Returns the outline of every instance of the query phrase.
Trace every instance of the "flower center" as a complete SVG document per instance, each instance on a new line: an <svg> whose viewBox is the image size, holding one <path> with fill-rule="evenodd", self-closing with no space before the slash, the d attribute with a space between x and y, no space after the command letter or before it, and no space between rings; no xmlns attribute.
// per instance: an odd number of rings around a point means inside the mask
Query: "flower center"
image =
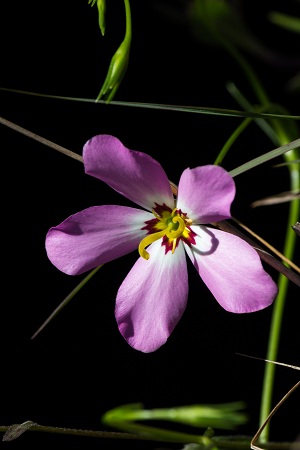
<svg viewBox="0 0 300 450"><path fill-rule="evenodd" d="M192 220L188 218L186 214L184 214L176 208L172 210L164 204L160 205L156 204L156 206L152 211L155 218L145 222L146 226L142 228L148 230L148 234L140 243L138 249L139 253L144 259L148 260L150 256L146 249L147 246L160 239L162 239L162 243L165 247L165 253L171 250L173 254L180 239L184 240L189 245L193 242L195 245L194 234L190 228Z"/></svg>

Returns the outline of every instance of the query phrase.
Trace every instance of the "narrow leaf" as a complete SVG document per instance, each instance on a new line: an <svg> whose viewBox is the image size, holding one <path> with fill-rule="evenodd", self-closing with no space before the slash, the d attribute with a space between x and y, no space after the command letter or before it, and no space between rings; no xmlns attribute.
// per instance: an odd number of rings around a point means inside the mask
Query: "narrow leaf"
<svg viewBox="0 0 300 450"><path fill-rule="evenodd" d="M31 421L27 421L21 424L17 424L11 425L5 433L2 439L2 441L11 441L16 439L20 436L27 430L33 426L36 426L37 424Z"/></svg>

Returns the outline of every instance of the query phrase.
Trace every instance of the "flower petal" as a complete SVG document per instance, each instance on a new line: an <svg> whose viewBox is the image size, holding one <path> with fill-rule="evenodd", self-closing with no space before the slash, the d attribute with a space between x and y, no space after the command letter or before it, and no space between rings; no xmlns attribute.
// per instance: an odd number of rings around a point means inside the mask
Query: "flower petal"
<svg viewBox="0 0 300 450"><path fill-rule="evenodd" d="M120 332L132 347L146 353L155 351L165 343L181 317L186 307L188 292L188 278L186 260L183 244L179 245L173 255L170 251L166 254L160 240L150 245L147 250L150 254L150 259L146 260L140 257L137 261L120 287L117 296L115 313Z"/></svg>
<svg viewBox="0 0 300 450"><path fill-rule="evenodd" d="M138 248L139 243L148 232L140 229L144 226L145 221L153 217L151 213L138 209L119 206L105 205L90 207L69 217L59 225L50 229L47 234L46 239L46 248L47 254L51 262L60 270L65 273L72 275L77 275L122 256Z"/></svg>
<svg viewBox="0 0 300 450"><path fill-rule="evenodd" d="M247 313L257 311L267 307L272 303L276 296L278 291L277 285L263 267L260 259L256 251L247 243L238 237L228 233L219 230L198 226L191 227L197 235L196 240L196 246L189 247L185 245L186 250L191 260L204 282L222 307L226 310L235 313Z"/></svg>
<svg viewBox="0 0 300 450"><path fill-rule="evenodd" d="M220 221L231 217L230 208L235 195L235 184L233 179L226 170L221 167L214 165L198 166L192 170L188 168L182 173L178 187L178 194L177 207L187 214L194 222L203 224Z"/></svg>
<svg viewBox="0 0 300 450"><path fill-rule="evenodd" d="M155 202L162 204L164 203L171 208L174 208L174 201L169 181L165 172L159 163L147 154L127 149L116 137L108 135L98 135L89 140L84 146L83 151L83 158L86 173L103 181L115 190L127 198L146 209L151 210L155 207Z"/></svg>

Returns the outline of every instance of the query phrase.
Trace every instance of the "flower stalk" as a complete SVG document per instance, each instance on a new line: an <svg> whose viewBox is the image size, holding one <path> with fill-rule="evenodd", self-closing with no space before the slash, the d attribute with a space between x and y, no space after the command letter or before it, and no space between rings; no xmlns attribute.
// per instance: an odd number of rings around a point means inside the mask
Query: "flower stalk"
<svg viewBox="0 0 300 450"><path fill-rule="evenodd" d="M131 43L132 35L131 13L129 0L124 0L125 7L126 21L126 27L125 36L120 46L112 57L106 77L102 87L96 99L96 103L103 98L108 103L113 99L121 83L126 72L128 66Z"/></svg>

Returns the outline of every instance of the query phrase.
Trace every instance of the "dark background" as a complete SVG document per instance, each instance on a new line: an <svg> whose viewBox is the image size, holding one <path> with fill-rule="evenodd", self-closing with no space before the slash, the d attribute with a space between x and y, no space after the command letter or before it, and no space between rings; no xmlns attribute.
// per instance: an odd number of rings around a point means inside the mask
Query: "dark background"
<svg viewBox="0 0 300 450"><path fill-rule="evenodd" d="M233 315L223 310L208 291L193 268L189 267L190 294L186 311L167 343L155 353L143 354L130 348L119 333L113 316L116 291L136 259L135 253L104 266L68 305L33 341L29 339L47 317L83 277L70 277L58 271L47 259L44 244L46 232L71 214L93 205L108 203L127 204L125 200L97 180L83 174L83 164L1 125L2 195L2 229L1 360L1 393L0 426L31 420L43 425L88 429L103 429L100 419L107 410L126 403L142 402L146 408L167 407L199 403L218 403L244 400L251 420L236 432L252 436L257 431L264 363L236 355L240 353L265 358L272 307L250 315ZM124 6L121 0L107 0L106 37L100 35L97 9L83 0L72 2L53 1L49 2L2 2L0 9L1 57L0 87L37 92L45 94L94 99L100 91L111 58L124 36ZM1 116L80 155L84 144L93 135L105 133L115 135L128 147L148 153L161 162L172 182L177 183L184 168L213 163L223 145L241 121L237 118L144 109L34 97L0 91L0 112ZM128 70L116 96L115 100L240 109L226 89L226 82L233 81L252 103L256 100L239 66L222 49L205 45L196 39L185 20L189 2L131 0L133 39ZM299 70L299 34L280 30L265 19L270 7L299 16L299 1L277 2L237 2L252 33L277 56L272 64L252 54L244 53L256 71L272 100L285 106L291 114L299 115L299 93L288 91L288 82ZM232 209L232 214L282 251L287 221L288 203L253 209L250 203L265 196L289 190L288 169L272 167L279 159L236 177L237 193ZM90 448L157 448L156 443L127 442L68 437L28 432L14 442L1 442L0 446L10 448L51 448L55 445ZM299 366L299 288L291 284L285 310L278 361ZM222 166L229 170L275 147L271 141L252 123L226 156ZM299 434L299 393L295 392L273 418L272 439L293 441ZM279 367L276 373L274 404L299 380L299 372ZM276 281L278 275L272 267L264 266ZM294 262L299 263L299 241ZM175 15L165 14L172 5ZM288 65L287 57L295 62Z"/></svg>

